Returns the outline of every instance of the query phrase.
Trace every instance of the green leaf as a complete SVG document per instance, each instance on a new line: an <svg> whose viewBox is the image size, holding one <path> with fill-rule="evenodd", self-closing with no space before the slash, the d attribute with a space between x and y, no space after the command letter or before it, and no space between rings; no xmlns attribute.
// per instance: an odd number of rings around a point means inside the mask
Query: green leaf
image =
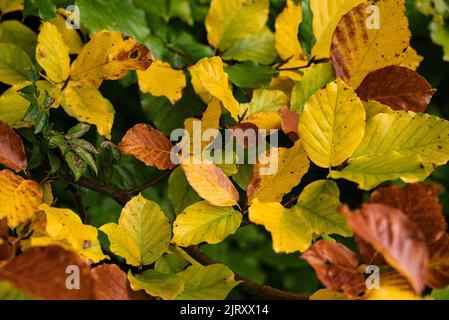
<svg viewBox="0 0 449 320"><path fill-rule="evenodd" d="M292 91L291 105L290 110L300 112L307 101L320 89L329 83L335 80L335 73L333 67L331 63L319 63L321 64L316 64L305 70L304 73L303 79L295 85Z"/></svg>
<svg viewBox="0 0 449 320"><path fill-rule="evenodd" d="M145 14L143 10L136 8L131 0L76 0L76 4L79 6L80 12L80 18L82 23L90 32L94 34L104 29L111 31L117 31L122 32L143 43L150 33L145 18Z"/></svg>
<svg viewBox="0 0 449 320"><path fill-rule="evenodd" d="M224 53L222 57L225 60L230 60L245 61L252 60L259 63L267 65L273 63L277 55L274 44L274 35L267 26L260 31L252 34L244 38L239 39L233 42L230 46Z"/></svg>
<svg viewBox="0 0 449 320"><path fill-rule="evenodd" d="M299 37L302 49L309 57L312 49L315 44L316 40L313 34L313 28L312 24L313 18L313 13L310 6L310 0L303 0L301 4L302 10L302 21L299 28Z"/></svg>
<svg viewBox="0 0 449 320"><path fill-rule="evenodd" d="M141 195L135 197L126 204L121 213L118 225L113 223L102 226L100 230L106 233L111 243L111 251L126 259L127 263L134 266L144 265L148 265L156 261L163 253L167 251L171 235L170 225L168 219L160 208L155 202L147 200Z"/></svg>
<svg viewBox="0 0 449 320"><path fill-rule="evenodd" d="M288 105L288 99L287 95L283 92L279 90L258 89L254 91L252 99L250 103L245 104L241 104L240 109L241 116L246 112L246 118L253 114L261 112L276 112L282 107Z"/></svg>
<svg viewBox="0 0 449 320"><path fill-rule="evenodd" d="M444 53L444 57L442 58L446 61L449 61L449 25L445 24L446 25L441 25L434 22L432 22L429 27L431 32L430 34L433 42L443 47Z"/></svg>
<svg viewBox="0 0 449 320"><path fill-rule="evenodd" d="M209 266L193 265L178 275L184 280L184 292L176 298L179 300L224 300L232 289L240 283L234 280L234 274L229 268L221 264L214 264Z"/></svg>
<svg viewBox="0 0 449 320"><path fill-rule="evenodd" d="M319 180L310 184L304 189L299 198L296 206L299 210L299 212L312 227L314 234L338 234L347 237L352 236L352 231L347 224L345 218L342 213L338 210L341 204L339 200L340 193L336 183L332 181L324 180Z"/></svg>
<svg viewBox="0 0 449 320"><path fill-rule="evenodd" d="M323 168L329 168L340 165L351 156L362 140L365 132L365 122L366 116L364 106L353 89L345 84L341 79L337 79L313 95L305 105L303 110L299 116L299 125L298 130L305 149L310 159L317 165Z"/></svg>
<svg viewBox="0 0 449 320"><path fill-rule="evenodd" d="M29 28L23 24L16 20L8 20L0 23L0 43L7 43L15 45L25 51L31 59L34 59L37 42L37 38L36 33Z"/></svg>
<svg viewBox="0 0 449 320"><path fill-rule="evenodd" d="M449 300L449 287L445 287L447 288L440 289L436 289L432 290L431 294L430 296L435 299L438 300Z"/></svg>
<svg viewBox="0 0 449 320"><path fill-rule="evenodd" d="M201 201L186 208L182 213L177 216L173 226L173 232L174 236L172 241L178 245L186 247L199 244L203 242L214 244L221 242L228 236L235 233L240 226L242 221L242 214L231 207L217 207L210 204L206 201Z"/></svg>
<svg viewBox="0 0 449 320"><path fill-rule="evenodd" d="M39 16L40 17L45 20L49 20L55 17L56 13L56 8L55 1L53 0L25 0L24 5L24 16L35 15Z"/></svg>
<svg viewBox="0 0 449 320"><path fill-rule="evenodd" d="M128 274L128 279L130 282L131 288L135 291L143 290L147 293L153 297L160 297L165 300L172 300L181 293L184 289L184 284L182 279L179 275L175 274L170 274L160 273L153 270L147 270L141 274L134 276L130 271Z"/></svg>
<svg viewBox="0 0 449 320"><path fill-rule="evenodd" d="M161 273L165 273L168 274L173 273L177 273L183 271L189 264L189 262L179 255L175 254L165 254L159 258L155 263L154 270Z"/></svg>
<svg viewBox="0 0 449 320"><path fill-rule="evenodd" d="M181 167L177 167L171 174L169 178L168 185L168 196L172 204L174 210L176 214L180 213L187 207L197 202L201 201L201 198L196 192L190 185L187 180L185 175Z"/></svg>
<svg viewBox="0 0 449 320"><path fill-rule="evenodd" d="M36 299L30 297L25 293L18 289L16 289L6 281L0 281L0 300L10 300L8 301L15 300L34 300Z"/></svg>
<svg viewBox="0 0 449 320"><path fill-rule="evenodd" d="M225 67L225 72L228 73L230 81L236 85L241 88L268 88L273 77L276 77L277 73L273 68L266 66L261 66L253 61L248 61L246 62Z"/></svg>
<svg viewBox="0 0 449 320"><path fill-rule="evenodd" d="M31 67L32 63L30 58L26 52L17 46L12 44L6 43L0 43L0 81L10 85L14 85L28 80L28 72Z"/></svg>
<svg viewBox="0 0 449 320"><path fill-rule="evenodd" d="M243 190L246 191L251 178L253 169L253 165L247 164L243 164L239 166L239 170L236 174L232 176L232 180Z"/></svg>

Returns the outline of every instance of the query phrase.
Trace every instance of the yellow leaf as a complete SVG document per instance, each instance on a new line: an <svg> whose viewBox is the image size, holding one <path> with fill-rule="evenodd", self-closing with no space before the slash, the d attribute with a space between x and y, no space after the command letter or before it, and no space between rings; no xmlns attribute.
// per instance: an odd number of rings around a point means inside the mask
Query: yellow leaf
<svg viewBox="0 0 449 320"><path fill-rule="evenodd" d="M379 282L380 284L380 288L376 288L370 289L366 292L363 298L367 300L423 300L420 296L416 295L414 290L406 279L396 272L387 272L381 274Z"/></svg>
<svg viewBox="0 0 449 320"><path fill-rule="evenodd" d="M57 28L62 37L64 42L69 49L69 54L79 54L82 50L83 46L83 42L81 38L76 29L70 29L66 27L66 19L58 13L55 18L51 21L53 25Z"/></svg>
<svg viewBox="0 0 449 320"><path fill-rule="evenodd" d="M204 199L213 205L224 207L232 206L236 205L239 199L239 195L238 192L232 183L219 167L208 160L202 160L195 157L191 157L181 162L181 166L189 183L196 192Z"/></svg>
<svg viewBox="0 0 449 320"><path fill-rule="evenodd" d="M30 68L32 63L30 58L24 50L15 45L7 43L0 43L0 81L9 85L15 85L28 80L28 72Z"/></svg>
<svg viewBox="0 0 449 320"><path fill-rule="evenodd" d="M99 90L85 86L81 84L70 81L63 93L63 98L62 105L64 109L69 115L74 117L80 121L92 124L97 126L98 133L110 139L111 131L114 120L115 111L111 103L101 95Z"/></svg>
<svg viewBox="0 0 449 320"><path fill-rule="evenodd" d="M230 112L232 117L236 120L238 120L239 110L239 104L234 97L228 81L228 76L224 71L223 63L220 57L214 57L210 58L203 58L195 65L189 69L190 73L192 74L192 78L196 78L203 88L209 92L213 96L219 99L223 104L226 109Z"/></svg>
<svg viewBox="0 0 449 320"><path fill-rule="evenodd" d="M168 274L160 273L150 269L151 270L147 270L140 274L135 276L130 272L128 274L128 278L131 287L134 291L145 290L145 292L153 297L160 297L165 300L172 300L181 293L184 289L184 283L182 279L179 275L175 274Z"/></svg>
<svg viewBox="0 0 449 320"><path fill-rule="evenodd" d="M242 214L231 207L217 207L210 205L207 201L202 201L187 207L182 213L177 216L173 226L173 242L180 246L185 247L198 244L205 242L211 244L221 243L227 236L235 233L240 226L242 219Z"/></svg>
<svg viewBox="0 0 449 320"><path fill-rule="evenodd" d="M313 14L313 32L316 39L316 42L312 50L312 56L314 56L318 59L329 58L333 33L343 15L353 8L365 1L366 0L311 0L310 4Z"/></svg>
<svg viewBox="0 0 449 320"><path fill-rule="evenodd" d="M73 79L93 88L98 88L101 84L103 80L117 80L126 75L129 70L138 70L142 71L146 70L154 59L150 51L144 46L140 44L135 40L125 36L119 32L111 32L103 31L93 36L90 41L86 44L78 57L72 65L71 70Z"/></svg>
<svg viewBox="0 0 449 320"><path fill-rule="evenodd" d="M362 102L364 106L366 113L366 117L367 119L371 118L380 113L386 113L393 112L393 111L390 107L383 104L377 101L373 100L368 100L370 101L364 101Z"/></svg>
<svg viewBox="0 0 449 320"><path fill-rule="evenodd" d="M2 170L0 173L0 219L7 218L9 227L14 228L21 224L30 222L36 215L36 212L39 206L43 201L43 195L38 183L31 180L26 180L19 176L8 170Z"/></svg>
<svg viewBox="0 0 449 320"><path fill-rule="evenodd" d="M44 22L41 26L39 35L38 36L38 42L36 50L36 59L40 66L45 70L46 74L50 80L56 83L62 83L69 77L70 71L70 63L69 48L65 43L62 36L54 25L49 22Z"/></svg>
<svg viewBox="0 0 449 320"><path fill-rule="evenodd" d="M111 243L111 251L126 259L127 263L134 266L148 265L154 262L168 250L171 234L171 228L168 220L164 213L156 203L145 199L141 194L132 199L126 204L121 213L118 224L113 223L102 226L100 230L106 233Z"/></svg>
<svg viewBox="0 0 449 320"><path fill-rule="evenodd" d="M244 123L250 123L255 125L260 129L270 130L271 129L280 129L282 125L281 122L281 117L278 112L259 112L251 115L241 122Z"/></svg>
<svg viewBox="0 0 449 320"><path fill-rule="evenodd" d="M29 107L30 102L23 97L17 92L14 86L5 91L0 97L0 120L15 128L22 127L28 125L22 121Z"/></svg>
<svg viewBox="0 0 449 320"><path fill-rule="evenodd" d="M30 58L34 57L37 41L37 36L35 32L25 25L20 22L16 20L6 20L0 24L0 43L8 43L13 44L21 48L27 53Z"/></svg>
<svg viewBox="0 0 449 320"><path fill-rule="evenodd" d="M340 292L327 289L320 289L310 296L310 300L348 300L348 297L344 294Z"/></svg>
<svg viewBox="0 0 449 320"><path fill-rule="evenodd" d="M273 248L276 253L292 253L298 251L303 252L308 249L312 242L313 229L300 213L298 208L294 207L290 209L287 209L277 202L263 203L257 199L253 200L249 209L249 219L256 224L264 225L267 230L272 234Z"/></svg>
<svg viewBox="0 0 449 320"><path fill-rule="evenodd" d="M304 150L301 142L297 141L293 147L289 149L285 148L272 148L269 155L265 155L253 168L253 173L250 184L248 187L248 199L257 199L263 202L280 202L284 195L290 192L292 188L299 184L302 178L309 168L310 163ZM268 172L261 172L264 170Z"/></svg>
<svg viewBox="0 0 449 320"><path fill-rule="evenodd" d="M41 246L59 245L65 248L78 253L93 261L95 263L108 258L102 253L98 237L98 232L95 227L88 225L84 225L79 216L71 210L67 209L53 208L46 204L40 204L39 211L45 212L45 233L30 238L30 247Z"/></svg>
<svg viewBox="0 0 449 320"><path fill-rule="evenodd" d="M404 0L381 0L374 4L378 7L380 16L379 20L379 29L373 28L367 28L367 21L368 17L367 12L368 7L373 4L369 1L364 2L343 16L336 29L332 40L331 59L337 75L353 88L357 88L368 74L373 71L392 65L400 65L404 59L404 53L409 46L410 38L411 35L409 29L408 20L405 13L405 5Z"/></svg>
<svg viewBox="0 0 449 320"><path fill-rule="evenodd" d="M151 64L151 65L146 71L137 71L139 84L140 88L142 92L149 93L156 97L163 96L168 98L173 105L182 98L182 92L186 85L186 79L183 71L179 70L173 69L170 64L157 60Z"/></svg>
<svg viewBox="0 0 449 320"><path fill-rule="evenodd" d="M268 19L269 7L269 0L213 0L210 7L205 23L208 34L208 38L209 44L215 48L223 50L230 48L234 41L245 37L262 29Z"/></svg>
<svg viewBox="0 0 449 320"><path fill-rule="evenodd" d="M194 90L197 95L202 99L204 103L210 103L208 102L212 99L212 95L209 92L202 84L199 78L199 74L194 72L192 72L189 70L190 71L191 79L191 83Z"/></svg>
<svg viewBox="0 0 449 320"><path fill-rule="evenodd" d="M299 116L299 132L306 151L310 159L317 165L324 168L329 168L340 165L352 155L354 151L361 142L364 135L366 114L362 103L353 89L347 86L341 79L337 79L313 95L305 105L303 110Z"/></svg>
<svg viewBox="0 0 449 320"><path fill-rule="evenodd" d="M401 64L401 66L403 66L416 71L423 60L424 58L416 52L416 50L409 46L404 54L403 60Z"/></svg>
<svg viewBox="0 0 449 320"><path fill-rule="evenodd" d="M288 0L286 6L276 19L275 26L276 31L275 34L275 46L278 53L282 60L286 60L303 55L302 49L298 39L298 33L299 27L302 21L302 12L300 3L297 6L293 0Z"/></svg>
<svg viewBox="0 0 449 320"><path fill-rule="evenodd" d="M252 99L250 103L240 105L240 116L243 116L245 113L247 117L253 114L260 112L277 112L282 106L287 106L289 100L286 94L280 90L276 90L256 89L253 93Z"/></svg>
<svg viewBox="0 0 449 320"><path fill-rule="evenodd" d="M43 198L44 202L45 203L50 206L53 204L54 200L53 194L52 191L52 186L50 182L46 182L42 187L43 194Z"/></svg>
<svg viewBox="0 0 449 320"><path fill-rule="evenodd" d="M189 154L198 154L207 148L215 139L216 135L212 137L207 141L203 141L203 135L207 130L211 129L215 129L218 136L219 122L221 116L222 110L221 102L217 98L212 98L209 103L207 108L202 117L201 121L195 118L189 118L184 121L185 131L186 129L186 134L180 143L180 147L184 150L189 147ZM199 150L195 150L194 139L201 139L201 145L197 145L201 148ZM201 128L199 127L199 123L201 123Z"/></svg>
<svg viewBox="0 0 449 320"><path fill-rule="evenodd" d="M4 14L12 12L17 11L23 10L24 4L24 0L1 0L0 3L0 10L1 14Z"/></svg>

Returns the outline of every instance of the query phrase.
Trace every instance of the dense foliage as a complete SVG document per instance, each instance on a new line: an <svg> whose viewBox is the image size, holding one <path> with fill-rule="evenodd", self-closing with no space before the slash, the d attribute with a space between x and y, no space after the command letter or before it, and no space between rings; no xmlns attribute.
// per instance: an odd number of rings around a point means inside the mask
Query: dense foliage
<svg viewBox="0 0 449 320"><path fill-rule="evenodd" d="M325 299L449 299L449 238L445 216L449 213L449 104L449 2L443 0L77 0L0 0L0 299L224 299L228 298Z"/></svg>

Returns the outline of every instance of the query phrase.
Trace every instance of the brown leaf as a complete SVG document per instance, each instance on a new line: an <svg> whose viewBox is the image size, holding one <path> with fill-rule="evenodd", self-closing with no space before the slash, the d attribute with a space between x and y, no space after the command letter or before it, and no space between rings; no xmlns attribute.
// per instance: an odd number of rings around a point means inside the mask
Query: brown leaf
<svg viewBox="0 0 449 320"><path fill-rule="evenodd" d="M359 255L360 253L361 260L364 264L371 265L375 265L380 267L388 265L388 264L385 260L380 252L375 249L372 245L364 241L360 238L356 236L355 235L354 239L359 250Z"/></svg>
<svg viewBox="0 0 449 320"><path fill-rule="evenodd" d="M342 291L350 297L357 297L362 296L366 288L364 276L358 270L358 259L355 253L350 250L342 244L321 240L312 245L301 257L305 260L314 268L321 283L331 290Z"/></svg>
<svg viewBox="0 0 449 320"><path fill-rule="evenodd" d="M282 129L285 134L289 137L292 142L296 142L299 138L298 128L299 122L299 114L296 112L291 112L286 105L279 110L279 114L281 115L281 119Z"/></svg>
<svg viewBox="0 0 449 320"><path fill-rule="evenodd" d="M171 169L175 167L170 158L170 154L173 146L169 139L161 132L153 128L147 124L137 124L128 131L118 146L121 152L126 155L131 155L142 161L148 166L152 166L162 170Z"/></svg>
<svg viewBox="0 0 449 320"><path fill-rule="evenodd" d="M0 163L18 172L26 169L27 165L27 161L26 157L25 150L22 140L19 135L15 133L13 129L7 124L0 121Z"/></svg>
<svg viewBox="0 0 449 320"><path fill-rule="evenodd" d="M354 214L347 206L343 206L342 210L346 217L349 225L358 237L372 245L375 249L381 253L387 262L405 277L407 278L414 288L417 293L421 292L424 287L424 279L429 260L428 251L422 232L416 227L414 223L410 222L406 215L397 209L380 204L364 204L360 210L356 210Z"/></svg>
<svg viewBox="0 0 449 320"><path fill-rule="evenodd" d="M424 112L427 106L430 102L433 95L436 92L424 78L416 72L405 67L395 66L389 66L372 72L370 72L356 91L359 96L362 100L374 100L391 107L394 110L407 110L417 112Z"/></svg>
<svg viewBox="0 0 449 320"><path fill-rule="evenodd" d="M2 218L4 219L0 219L0 262L5 260L9 258L11 251L12 247L11 246L8 242L9 238L9 229L6 218Z"/></svg>
<svg viewBox="0 0 449 320"><path fill-rule="evenodd" d="M104 264L92 269L91 272L93 278L95 282L95 298L98 300L147 300L148 296L143 291L135 292L131 289L126 275L117 265L111 264Z"/></svg>
<svg viewBox="0 0 449 320"><path fill-rule="evenodd" d="M86 263L76 254L55 246L39 247L33 248L20 255L0 269L0 279L8 281L15 287L23 291L30 296L40 298L47 300L86 300L94 298L94 282ZM69 277L75 273L71 272L66 273L68 266L75 266L79 268L80 288L71 290L67 288L66 282L71 283Z"/></svg>
<svg viewBox="0 0 449 320"><path fill-rule="evenodd" d="M440 239L446 231L447 225L442 211L442 207L439 201L439 196L441 188L439 184L432 184L426 185L422 183L410 184L403 188L393 185L380 188L373 192L370 199L369 203L381 203L401 210L422 232L427 243L431 243Z"/></svg>
<svg viewBox="0 0 449 320"><path fill-rule="evenodd" d="M263 137L258 128L257 125L250 123L241 123L235 126L229 126L227 129L232 130L233 136L237 143L243 147L244 149L248 149L248 147L257 145L258 141L260 141Z"/></svg>
<svg viewBox="0 0 449 320"><path fill-rule="evenodd" d="M430 286L435 289L439 289L447 287L449 284L449 234L446 232L440 240L430 246L429 250L430 255L430 259L428 271L426 277L426 283Z"/></svg>

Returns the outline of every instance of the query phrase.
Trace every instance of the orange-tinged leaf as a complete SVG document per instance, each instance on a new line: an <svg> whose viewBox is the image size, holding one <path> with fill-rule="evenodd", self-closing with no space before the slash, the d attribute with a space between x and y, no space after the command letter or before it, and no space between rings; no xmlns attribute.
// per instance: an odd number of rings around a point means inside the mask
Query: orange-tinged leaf
<svg viewBox="0 0 449 320"><path fill-rule="evenodd" d="M0 280L5 280L11 283L15 287L23 291L30 296L50 300L89 300L94 298L94 282L90 274L88 266L85 263L79 256L71 252L66 251L59 247L49 247L33 248L20 255L0 269ZM79 290L75 290L67 288L67 282L68 278L73 272L67 274L68 266L76 266L79 270L79 275L80 285Z"/></svg>
<svg viewBox="0 0 449 320"><path fill-rule="evenodd" d="M8 220L8 225L12 228L14 228L21 224L30 222L36 215L36 212L39 206L43 201L43 195L39 185L37 182L30 180L26 180L21 177L16 175L9 170L2 170L0 173L0 219L6 217Z"/></svg>
<svg viewBox="0 0 449 320"><path fill-rule="evenodd" d="M127 155L131 155L142 161L148 166L152 166L162 170L172 169L176 165L171 162L170 155L173 145L163 133L146 124L137 124L128 131L120 143L119 148L122 153Z"/></svg>
<svg viewBox="0 0 449 320"><path fill-rule="evenodd" d="M440 240L429 246L429 250L430 258L429 266L426 277L426 283L430 286L435 289L439 289L447 287L449 284L449 234L445 233Z"/></svg>
<svg viewBox="0 0 449 320"><path fill-rule="evenodd" d="M366 289L364 275L358 271L358 259L356 254L343 245L338 243L333 243L325 240L321 240L312 245L313 246L300 257L305 260L314 268L321 283L325 285L327 289L343 292L350 297L358 297L362 295Z"/></svg>
<svg viewBox="0 0 449 320"><path fill-rule="evenodd" d="M279 113L281 117L282 131L289 136L290 140L294 142L298 140L299 138L298 128L299 124L299 115L297 112L293 112L288 109L289 108L285 106L285 107L280 108Z"/></svg>
<svg viewBox="0 0 449 320"><path fill-rule="evenodd" d="M94 88L98 88L101 84L103 80L117 80L126 75L129 70L146 70L154 59L150 51L144 46L140 44L135 40L126 36L119 32L110 32L104 31L97 34L91 38L90 42L86 44L78 57L71 66L71 78Z"/></svg>
<svg viewBox="0 0 449 320"><path fill-rule="evenodd" d="M422 232L427 243L431 243L437 241L443 236L447 229L447 225L442 211L442 207L439 201L439 196L441 188L439 184L434 184L426 185L422 183L409 184L403 188L393 185L377 189L371 196L370 203L380 203L401 210Z"/></svg>
<svg viewBox="0 0 449 320"><path fill-rule="evenodd" d="M232 206L236 205L239 199L239 196L238 192L232 183L221 169L210 161L206 160L199 160L194 157L190 157L187 161L182 161L181 166L189 183L201 197L213 205L218 206Z"/></svg>
<svg viewBox="0 0 449 320"><path fill-rule="evenodd" d="M183 71L174 69L170 64L158 60L153 62L147 70L143 71L137 71L138 76L139 86L142 92L149 93L155 96L164 96L168 98L172 104L174 104L181 99L183 90L186 85L186 79Z"/></svg>
<svg viewBox="0 0 449 320"><path fill-rule="evenodd" d="M387 272L381 274L380 279L380 288L374 288L367 291L363 299L368 300L423 300L420 296L416 295L412 287L408 281L397 272Z"/></svg>
<svg viewBox="0 0 449 320"><path fill-rule="evenodd" d="M361 209L355 211L353 214L346 205L342 209L348 221L349 226L353 229L356 235L373 246L378 251L382 254L386 261L406 278L411 284L416 292L420 293L424 287L424 280L429 258L428 251L424 238L421 232L400 210L380 204L364 204Z"/></svg>
<svg viewBox="0 0 449 320"><path fill-rule="evenodd" d="M420 75L414 71L405 67L395 66L390 66L371 72L363 81L356 91L360 98L365 101L374 100L390 107L394 110L404 110L418 112L424 112L432 97L436 90L432 88L430 84Z"/></svg>
<svg viewBox="0 0 449 320"><path fill-rule="evenodd" d="M18 172L26 169L27 165L27 161L26 157L25 150L22 140L19 135L14 132L6 123L0 121L0 163Z"/></svg>
<svg viewBox="0 0 449 320"><path fill-rule="evenodd" d="M131 289L126 273L121 270L117 265L111 264L103 264L92 269L91 274L94 280L94 292L96 300L145 300L149 298L143 291L135 292Z"/></svg>
<svg viewBox="0 0 449 320"><path fill-rule="evenodd" d="M404 58L404 53L409 46L410 36L407 18L405 14L405 4L404 0L381 0L375 3L379 10L379 28L367 28L369 15L367 15L367 8L373 4L371 1L366 1L350 11L342 17L334 33L331 48L331 59L337 75L353 88L357 88L366 76L372 71L391 65L400 65Z"/></svg>

